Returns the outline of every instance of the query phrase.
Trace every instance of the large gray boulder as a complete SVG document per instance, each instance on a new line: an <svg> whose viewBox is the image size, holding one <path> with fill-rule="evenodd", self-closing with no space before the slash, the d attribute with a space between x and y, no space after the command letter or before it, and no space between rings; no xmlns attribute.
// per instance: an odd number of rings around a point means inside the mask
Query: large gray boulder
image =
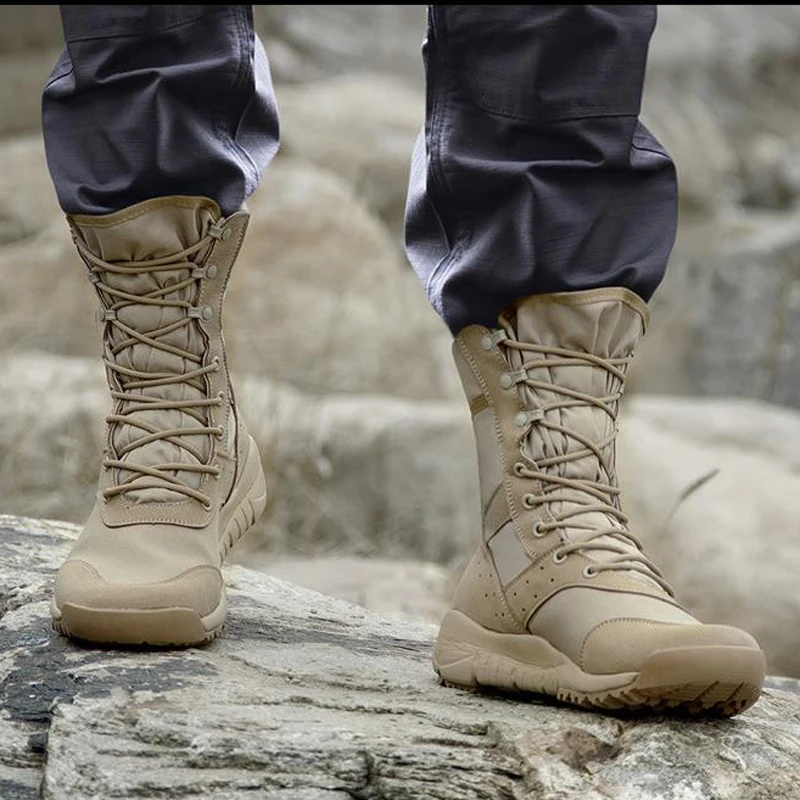
<svg viewBox="0 0 800 800"><path fill-rule="evenodd" d="M773 673L800 676L796 631L800 608L797 579L800 569L800 415L797 411L735 399L641 397L633 398L623 419L619 448L620 481L627 490L625 507L655 560L661 565L684 605L702 619L719 621L745 628L764 644Z"/></svg>
<svg viewBox="0 0 800 800"><path fill-rule="evenodd" d="M285 158L276 162L248 203L253 219L230 285L226 310L226 337L234 363L241 371L287 382L312 393L378 393L414 399L452 398L461 393L450 353L451 335L429 304L416 277L401 260L397 244L347 181L327 170L304 161Z"/></svg>
<svg viewBox="0 0 800 800"><path fill-rule="evenodd" d="M0 137L41 129L41 95L46 82L63 46L61 23L57 5L15 5L5 4L0 6L0 73L4 77L0 84L0 108L4 109L0 117ZM4 168L3 175L7 174L9 170Z"/></svg>
<svg viewBox="0 0 800 800"><path fill-rule="evenodd" d="M633 527L665 571L685 606L705 621L738 625L752 632L767 652L772 673L800 676L800 658L793 635L800 609L796 583L800 568L800 467L796 445L800 438L800 413L746 400L690 399L639 395L630 397L622 413L619 452L620 477ZM241 376L237 383L244 412L262 454L270 491L269 507L240 550L242 563L263 563L265 552L295 557L351 556L436 562L456 574L470 556L479 535L477 473L469 414L464 403L410 401L376 396L310 395L256 378ZM0 417L0 492L9 511L83 520L91 508L100 458L101 419L109 404L101 368L93 361L21 356L2 362L4 412ZM338 592L335 582L318 578L310 585Z"/></svg>
<svg viewBox="0 0 800 800"><path fill-rule="evenodd" d="M378 393L410 398L453 398L461 393L450 353L450 334L431 308L417 279L401 258L398 242L388 234L384 225L345 179L307 161L283 158L276 163L249 202L252 218L245 244L232 275L226 308L226 338L233 363L242 371L293 384L309 392ZM94 321L98 301L71 240L46 171L42 143L39 137L23 137L0 143L0 160L7 158L21 168L0 175L0 246L0 280L5 288L0 294L0 352L41 351L58 354L97 357L101 351L101 326Z"/></svg>
<svg viewBox="0 0 800 800"><path fill-rule="evenodd" d="M784 207L793 203L798 183L785 169L787 159L796 162L798 145L796 69L796 54L800 45L800 8L795 5L678 5L659 5L659 20L651 43L644 95L643 118L673 154L678 166L684 210L712 213L732 204Z"/></svg>
<svg viewBox="0 0 800 800"><path fill-rule="evenodd" d="M675 720L657 717L611 717L541 703L533 697L479 695L438 685L429 660L436 627L388 620L354 606L239 567L227 571L231 611L225 636L204 648L154 651L94 648L69 641L50 631L48 605L53 576L76 532L71 526L0 516L0 792L10 800L199 796L224 800L255 796L285 800L367 800L462 800L500 798L667 800L751 800L795 796L800 774L800 702L795 681L771 682L756 706L733 720Z"/></svg>
<svg viewBox="0 0 800 800"><path fill-rule="evenodd" d="M391 76L364 73L350 74L299 86L278 86L277 95L281 118L281 153L310 161L336 173L346 180L378 215L386 222L399 252L403 242L403 223L411 156L415 139L424 121L425 107L424 93Z"/></svg>
<svg viewBox="0 0 800 800"><path fill-rule="evenodd" d="M693 386L705 395L735 395L759 398L800 408L800 235L800 220L796 212L752 212L746 215L732 217L707 228L708 239L693 252L687 288L694 296L690 343L686 355L687 370Z"/></svg>
<svg viewBox="0 0 800 800"><path fill-rule="evenodd" d="M714 219L684 219L663 286L653 295L651 326L641 345L631 374L638 390L656 393L742 396L800 408L800 260L800 222L796 211L731 211Z"/></svg>
<svg viewBox="0 0 800 800"><path fill-rule="evenodd" d="M29 134L0 140L0 160L10 166L0 171L0 246L7 246L38 234L54 223L63 219L46 163L44 145L41 136Z"/></svg>
<svg viewBox="0 0 800 800"><path fill-rule="evenodd" d="M259 446L270 487L268 509L255 529L253 545L295 554L330 553L411 558L447 564L458 563L478 536L478 502L471 488L478 482L466 405L434 401L411 402L386 396L332 394L316 397L281 384L237 373L234 385L250 431ZM102 420L110 405L100 360L24 355L0 358L5 411L0 417L0 495L7 498L14 512L83 520L92 507L101 455Z"/></svg>

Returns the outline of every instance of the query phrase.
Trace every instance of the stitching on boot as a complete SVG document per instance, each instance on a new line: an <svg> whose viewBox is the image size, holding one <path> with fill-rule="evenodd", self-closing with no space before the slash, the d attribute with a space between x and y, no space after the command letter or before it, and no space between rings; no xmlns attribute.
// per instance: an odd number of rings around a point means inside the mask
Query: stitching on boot
<svg viewBox="0 0 800 800"><path fill-rule="evenodd" d="M172 197L166 197L143 201L142 206L134 209L96 217L91 215L68 215L67 220L76 223L98 228L112 227L123 222L130 221L150 212L154 209L159 209L165 207L176 207L188 209L197 209L204 208L210 211L213 207L208 203L206 198L192 198L185 196L176 196Z"/></svg>

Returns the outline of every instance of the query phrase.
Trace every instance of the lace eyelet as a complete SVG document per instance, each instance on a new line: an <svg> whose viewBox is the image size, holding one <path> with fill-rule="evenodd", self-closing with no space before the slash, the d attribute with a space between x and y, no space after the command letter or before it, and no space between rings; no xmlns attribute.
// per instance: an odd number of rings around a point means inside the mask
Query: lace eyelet
<svg viewBox="0 0 800 800"><path fill-rule="evenodd" d="M212 510L212 505L208 504L201 504L202 509L206 512L211 512Z"/></svg>
<svg viewBox="0 0 800 800"><path fill-rule="evenodd" d="M561 564L566 560L567 556L559 550L556 550L553 554L553 563L557 564Z"/></svg>
<svg viewBox="0 0 800 800"><path fill-rule="evenodd" d="M543 521L539 520L534 523L533 528L533 536L536 538L542 538L547 535L547 532L542 530L542 522Z"/></svg>
<svg viewBox="0 0 800 800"><path fill-rule="evenodd" d="M525 477L522 475L522 471L524 468L524 464L520 462L516 462L513 467L513 473L515 476L520 478Z"/></svg>
<svg viewBox="0 0 800 800"><path fill-rule="evenodd" d="M582 574L584 578L589 579L596 577L598 573L591 565L587 565L583 570Z"/></svg>
<svg viewBox="0 0 800 800"><path fill-rule="evenodd" d="M534 499L534 495L530 494L525 494L522 498L522 504L524 508L529 510L535 508Z"/></svg>

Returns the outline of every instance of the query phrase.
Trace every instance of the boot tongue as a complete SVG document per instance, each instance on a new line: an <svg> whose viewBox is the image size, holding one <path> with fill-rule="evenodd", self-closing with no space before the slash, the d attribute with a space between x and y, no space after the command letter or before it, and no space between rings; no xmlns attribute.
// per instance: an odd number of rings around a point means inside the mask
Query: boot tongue
<svg viewBox="0 0 800 800"><path fill-rule="evenodd" d="M74 215L68 218L70 223L93 254L108 262L149 260L168 256L195 243L221 215L218 205L209 198L166 198L146 201L123 211L103 216Z"/></svg>
<svg viewBox="0 0 800 800"><path fill-rule="evenodd" d="M91 253L109 264L124 268L132 262L147 262L172 256L199 242L220 215L218 205L204 198L180 198L173 202L162 200L148 201L123 212L101 217L76 216L69 219L73 228ZM196 321L159 336L153 336L158 342L191 354L195 360L140 342L125 347L114 356L113 348L132 337L113 323L106 323L106 357L121 367L144 374L184 375L202 365L205 343ZM206 247L186 258L176 260L174 269L117 272L99 268L98 275L105 286L141 297L181 283L189 277L193 264L201 263L207 252ZM140 423L148 429L133 424L113 423L111 427L111 445L117 454L152 430L195 428L204 424L180 409L138 410L129 415L131 422ZM152 467L168 463L207 463L210 453L211 441L209 435L184 435L174 439L193 448L200 458L173 442L162 439L135 448L120 458L133 464ZM101 292L105 308L116 306L118 322L146 336L187 318L186 308L132 302ZM204 381L199 377L194 384L179 382L158 386L128 389L126 393L156 400L196 400L205 398ZM186 495L165 488L126 491L125 498L133 504L185 501ZM199 282L194 281L187 286L159 295L162 299L196 305ZM194 489L200 485L202 473L174 469L169 473ZM116 484L137 479L141 474L119 469L115 476ZM114 413L124 414L134 403L124 400ZM113 381L136 382L136 378L117 374ZM206 418L209 409L197 408L195 412Z"/></svg>
<svg viewBox="0 0 800 800"><path fill-rule="evenodd" d="M619 299L579 303L579 295L550 295L528 298L519 304L512 324L519 342L590 354L605 359L621 358L630 355L643 331L644 317L642 311ZM576 361L570 365L527 369L528 379L542 384L535 389L519 383L519 390L526 407L532 410L570 402L572 398L555 390L561 388L598 398L605 398L618 394L622 381L604 368L588 362ZM543 421L569 430L598 445L615 433L615 422L608 413L586 402L572 407L545 410ZM574 437L551 430L540 424L532 424L524 444L527 454L535 463L553 457L586 451L586 447ZM613 474L608 473L594 453L543 468L544 472L571 479L616 485L613 446L603 449ZM564 521L568 539L573 542L586 538L592 531L583 529L621 528L620 522L606 512L588 511ZM550 489L560 497L575 497L575 502L564 501L548 504L551 513L556 517L586 505L596 505L602 502L585 493L565 487ZM562 356L536 353L508 348L506 352L513 371L524 365L549 360L562 360ZM591 557L598 561L610 560L615 554L601 550L590 550ZM616 537L601 537L597 543L606 541L619 545L623 540Z"/></svg>

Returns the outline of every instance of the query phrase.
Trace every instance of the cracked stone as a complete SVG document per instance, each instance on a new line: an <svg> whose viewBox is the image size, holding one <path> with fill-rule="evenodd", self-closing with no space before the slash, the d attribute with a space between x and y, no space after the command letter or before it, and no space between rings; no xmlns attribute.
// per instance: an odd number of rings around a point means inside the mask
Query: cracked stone
<svg viewBox="0 0 800 800"><path fill-rule="evenodd" d="M51 632L45 595L77 529L73 526L0 516L0 585L5 593L24 585L23 602L0 619L0 797L80 800L84 798L201 797L217 800L257 795L282 800L504 800L579 798L586 800L718 800L792 796L800 779L800 701L797 681L771 679L762 699L749 711L733 720L680 722L672 719L604 716L547 703L530 696L482 695L439 686L429 662L435 626L385 619L358 607L237 566L226 571L231 603L227 634L207 647L173 652L95 648L78 645Z"/></svg>

